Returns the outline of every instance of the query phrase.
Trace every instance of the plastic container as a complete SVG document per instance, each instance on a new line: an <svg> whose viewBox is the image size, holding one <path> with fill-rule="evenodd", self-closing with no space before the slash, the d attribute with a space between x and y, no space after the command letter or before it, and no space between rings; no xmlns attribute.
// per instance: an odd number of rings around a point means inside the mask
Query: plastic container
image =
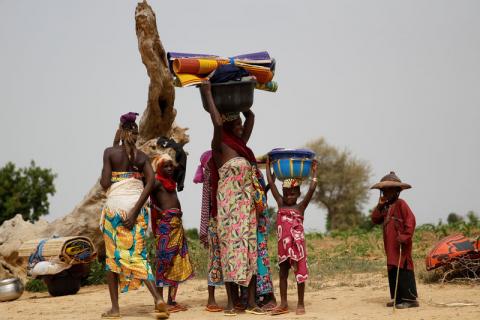
<svg viewBox="0 0 480 320"><path fill-rule="evenodd" d="M219 83L211 84L211 90L215 105L220 113L244 112L249 110L253 104L254 92L256 82L253 80L248 81L231 81L223 83ZM208 107L205 99L203 95L201 95L203 107L208 113Z"/></svg>
<svg viewBox="0 0 480 320"><path fill-rule="evenodd" d="M316 154L307 149L273 149L269 154L271 161L271 165L277 178L282 181L286 179L305 179L310 176L313 160Z"/></svg>

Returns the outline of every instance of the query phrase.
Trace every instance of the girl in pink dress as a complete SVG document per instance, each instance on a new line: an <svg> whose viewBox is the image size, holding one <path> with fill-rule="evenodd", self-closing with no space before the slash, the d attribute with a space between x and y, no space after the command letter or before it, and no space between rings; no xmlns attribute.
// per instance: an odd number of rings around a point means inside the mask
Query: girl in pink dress
<svg viewBox="0 0 480 320"><path fill-rule="evenodd" d="M287 300L287 284L289 269L292 268L297 281L298 299L296 314L298 315L305 314L304 299L305 281L308 277L306 250L303 225L304 213L312 197L317 185L317 177L316 179L317 165L314 161L312 172L312 177L309 189L304 199L299 204L297 201L300 195L300 188L301 180L295 179L288 179L282 182L283 194L282 196L275 185L270 166L270 161L268 158L267 163L267 176L268 182L271 187L271 191L277 203L279 210L277 216L278 244L278 256L280 271L280 286L281 302L279 306L272 310L272 315L276 315L285 314L289 312Z"/></svg>

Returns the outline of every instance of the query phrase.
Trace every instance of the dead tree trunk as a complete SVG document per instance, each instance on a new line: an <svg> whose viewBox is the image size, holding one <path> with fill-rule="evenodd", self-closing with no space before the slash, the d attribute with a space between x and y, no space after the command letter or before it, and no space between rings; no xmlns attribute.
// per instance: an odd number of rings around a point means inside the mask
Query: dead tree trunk
<svg viewBox="0 0 480 320"><path fill-rule="evenodd" d="M139 123L139 137L137 146L151 157L166 152L172 152L172 150L163 150L157 146L156 139L160 136L171 137L181 144L188 144L189 138L186 132L187 128L178 127L174 122L176 114L174 107L175 93L172 76L169 70L166 55L157 30L155 14L147 2L143 1L137 4L135 12L136 31L141 59L145 66L150 80L147 105ZM105 201L105 193L97 182L81 202L75 207L71 213L49 224L46 228L43 222L40 232L25 236L16 235L14 239L5 239L4 243L0 243L0 252L5 257L16 257L18 248L24 241L31 240L33 234L38 238L40 233L42 237L76 235L84 235L90 237L100 252L104 251L104 246L98 223L101 209ZM18 265L5 266L5 269L18 270ZM3 246L14 240L19 244L15 245ZM15 264L26 263L17 259ZM23 273L18 276L24 277Z"/></svg>
<svg viewBox="0 0 480 320"><path fill-rule="evenodd" d="M140 121L139 131L140 139L139 143L142 144L148 140L164 135L165 136L170 132L176 115L176 111L174 107L175 92L173 84L173 77L169 71L166 54L157 30L155 13L145 0L138 4L135 12L136 30L138 41L139 50L141 55L142 61L146 67L150 80L147 107Z"/></svg>

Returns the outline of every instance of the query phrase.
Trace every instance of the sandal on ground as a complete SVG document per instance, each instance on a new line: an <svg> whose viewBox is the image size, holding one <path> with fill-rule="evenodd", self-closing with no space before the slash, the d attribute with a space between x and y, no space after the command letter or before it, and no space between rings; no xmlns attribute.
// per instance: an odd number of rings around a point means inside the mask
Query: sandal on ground
<svg viewBox="0 0 480 320"><path fill-rule="evenodd" d="M234 305L234 309L238 311L245 311L247 307L243 304L241 303L237 303Z"/></svg>
<svg viewBox="0 0 480 320"><path fill-rule="evenodd" d="M224 310L224 316L237 316L237 314L234 309L229 309L231 310Z"/></svg>
<svg viewBox="0 0 480 320"><path fill-rule="evenodd" d="M219 312L223 311L223 308L222 308L217 305L207 305L205 309L205 311L212 312Z"/></svg>
<svg viewBox="0 0 480 320"><path fill-rule="evenodd" d="M179 312L182 311L186 311L188 308L177 303L173 305L169 305L168 310L168 312L173 313Z"/></svg>
<svg viewBox="0 0 480 320"><path fill-rule="evenodd" d="M168 319L169 317L169 313L165 312L158 312L158 310L155 314L156 319Z"/></svg>
<svg viewBox="0 0 480 320"><path fill-rule="evenodd" d="M107 311L103 313L102 312L101 318L104 319L119 319L121 318L120 313L116 314L111 312L112 311Z"/></svg>
<svg viewBox="0 0 480 320"><path fill-rule="evenodd" d="M275 308L271 311L271 315L274 316L278 315L285 314L289 313L289 311L288 307L282 307L280 306Z"/></svg>
<svg viewBox="0 0 480 320"><path fill-rule="evenodd" d="M177 302L177 304L179 307L180 309L181 307L181 311L187 311L189 308L189 306L184 304L178 304Z"/></svg>
<svg viewBox="0 0 480 320"><path fill-rule="evenodd" d="M267 311L265 312L270 312L277 307L277 304L274 302L271 301L269 302L263 306L262 305L262 310Z"/></svg>
<svg viewBox="0 0 480 320"><path fill-rule="evenodd" d="M263 315L267 314L267 312L258 307L254 307L252 308L247 308L245 311L246 313L258 315Z"/></svg>

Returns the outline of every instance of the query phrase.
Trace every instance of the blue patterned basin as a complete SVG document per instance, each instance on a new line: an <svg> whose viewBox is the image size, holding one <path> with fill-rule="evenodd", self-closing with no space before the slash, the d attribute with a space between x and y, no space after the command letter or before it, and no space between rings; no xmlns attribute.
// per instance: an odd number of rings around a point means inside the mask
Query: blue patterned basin
<svg viewBox="0 0 480 320"><path fill-rule="evenodd" d="M315 155L312 151L305 149L273 149L269 154L271 161L271 166L272 166L276 176L279 180L283 180L292 178L299 179L304 179L309 177L311 171L313 159Z"/></svg>

